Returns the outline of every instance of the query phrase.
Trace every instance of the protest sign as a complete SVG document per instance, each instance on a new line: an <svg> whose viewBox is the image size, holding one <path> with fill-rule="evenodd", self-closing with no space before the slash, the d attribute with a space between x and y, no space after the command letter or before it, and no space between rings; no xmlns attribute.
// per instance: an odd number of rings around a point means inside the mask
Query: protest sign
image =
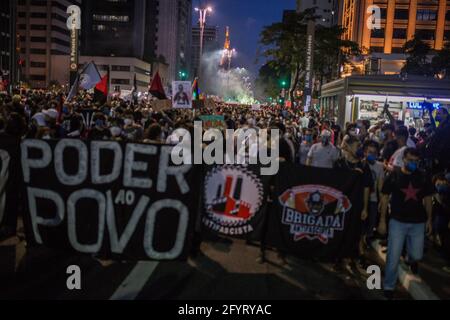
<svg viewBox="0 0 450 320"><path fill-rule="evenodd" d="M196 186L194 167L190 165L174 166L170 156L172 147L167 146L147 145L109 141L87 141L63 139L59 141L26 140L21 143L23 177L25 185L28 224L27 232L36 243L54 248L71 249L77 252L129 260L173 260L186 259L188 252L197 210L197 198L192 196L192 189Z"/></svg>
<svg viewBox="0 0 450 320"><path fill-rule="evenodd" d="M213 128L218 129L226 129L227 127L226 123L225 122L224 116L216 115L204 115L199 117L202 120L203 124L203 129L208 130Z"/></svg>
<svg viewBox="0 0 450 320"><path fill-rule="evenodd" d="M20 143L17 139L7 138L0 138L0 227L9 227L15 230L18 212L20 208L19 197L21 183L20 166Z"/></svg>
<svg viewBox="0 0 450 320"><path fill-rule="evenodd" d="M192 109L192 87L191 82L187 81L174 81L172 84L172 104L174 109Z"/></svg>
<svg viewBox="0 0 450 320"><path fill-rule="evenodd" d="M267 244L300 257L335 258L356 257L358 253L358 247L360 234L361 216L363 200L361 174L349 171L320 169L284 163L275 179L275 200L274 207L269 217L267 237Z"/></svg>

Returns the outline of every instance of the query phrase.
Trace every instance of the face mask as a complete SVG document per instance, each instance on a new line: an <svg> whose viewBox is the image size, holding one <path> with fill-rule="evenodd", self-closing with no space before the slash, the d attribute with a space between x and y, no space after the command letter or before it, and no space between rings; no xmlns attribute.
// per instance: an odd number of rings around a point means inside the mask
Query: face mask
<svg viewBox="0 0 450 320"><path fill-rule="evenodd" d="M365 158L364 157L364 152L363 148L359 148L356 152L355 156L359 159Z"/></svg>
<svg viewBox="0 0 450 320"><path fill-rule="evenodd" d="M445 194L447 194L449 191L450 190L448 185L442 184L441 185L437 185L436 188L437 192L442 195Z"/></svg>
<svg viewBox="0 0 450 320"><path fill-rule="evenodd" d="M370 164L374 164L375 163L377 159L375 155L371 154L369 154L367 158L367 160Z"/></svg>
<svg viewBox="0 0 450 320"><path fill-rule="evenodd" d="M132 124L134 122L130 119L125 119L124 122L125 125L128 126Z"/></svg>
<svg viewBox="0 0 450 320"><path fill-rule="evenodd" d="M322 137L322 144L325 146L329 145L330 141L330 138L328 137Z"/></svg>
<svg viewBox="0 0 450 320"><path fill-rule="evenodd" d="M110 131L113 137L117 137L120 136L121 132L122 132L121 128L117 127L114 127L110 128Z"/></svg>
<svg viewBox="0 0 450 320"><path fill-rule="evenodd" d="M437 122L442 122L442 117L439 115L437 115L435 119Z"/></svg>
<svg viewBox="0 0 450 320"><path fill-rule="evenodd" d="M312 143L313 140L311 135L306 135L305 137L305 141L308 143Z"/></svg>
<svg viewBox="0 0 450 320"><path fill-rule="evenodd" d="M386 139L386 134L384 132L380 132L379 137L381 141L385 141Z"/></svg>
<svg viewBox="0 0 450 320"><path fill-rule="evenodd" d="M349 130L349 135L352 136L357 136L357 132L355 130L351 130L350 132Z"/></svg>
<svg viewBox="0 0 450 320"><path fill-rule="evenodd" d="M416 172L418 168L418 166L417 162L412 161L408 163L406 167L407 170L412 173Z"/></svg>
<svg viewBox="0 0 450 320"><path fill-rule="evenodd" d="M99 127L103 127L104 126L104 122L101 120L97 120L96 122L96 126Z"/></svg>
<svg viewBox="0 0 450 320"><path fill-rule="evenodd" d="M45 140L50 140L51 138L51 136L49 135L45 135L41 138Z"/></svg>

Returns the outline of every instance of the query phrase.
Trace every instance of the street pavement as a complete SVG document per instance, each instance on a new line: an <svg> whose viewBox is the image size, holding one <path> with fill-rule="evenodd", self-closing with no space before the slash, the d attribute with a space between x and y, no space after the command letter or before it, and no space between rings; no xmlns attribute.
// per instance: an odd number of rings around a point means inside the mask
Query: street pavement
<svg viewBox="0 0 450 320"><path fill-rule="evenodd" d="M100 261L91 256L70 254L41 247L26 249L25 240L15 237L0 243L0 299L55 300L155 300L163 299L176 300L370 300L383 300L382 291L372 291L367 289L366 281L367 275L356 272L336 272L332 264L303 260L288 256L283 260L276 253L268 250L265 263L258 263L259 248L237 240L224 240L217 243L202 243L200 255L185 262L140 262ZM81 290L68 291L66 284L68 276L66 270L69 265L78 265L81 270ZM404 300L412 298L403 290L399 290L396 298ZM366 256L375 264L380 263L375 254L371 253Z"/></svg>

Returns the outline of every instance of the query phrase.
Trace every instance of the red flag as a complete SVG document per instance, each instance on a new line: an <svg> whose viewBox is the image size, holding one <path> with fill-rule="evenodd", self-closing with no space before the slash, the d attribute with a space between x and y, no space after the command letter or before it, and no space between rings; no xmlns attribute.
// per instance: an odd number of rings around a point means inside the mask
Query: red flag
<svg viewBox="0 0 450 320"><path fill-rule="evenodd" d="M58 116L57 123L60 124L62 123L63 114L64 102L65 102L64 99L63 94L60 94L59 97L58 108L57 106Z"/></svg>
<svg viewBox="0 0 450 320"><path fill-rule="evenodd" d="M167 97L164 90L161 79L159 75L159 72L157 72L154 77L150 87L149 89L149 93L155 97L160 100L165 100L168 98Z"/></svg>
<svg viewBox="0 0 450 320"><path fill-rule="evenodd" d="M109 92L108 83L108 74L106 74L96 86L94 92L94 97L95 101L103 103L105 102L108 96L108 90Z"/></svg>

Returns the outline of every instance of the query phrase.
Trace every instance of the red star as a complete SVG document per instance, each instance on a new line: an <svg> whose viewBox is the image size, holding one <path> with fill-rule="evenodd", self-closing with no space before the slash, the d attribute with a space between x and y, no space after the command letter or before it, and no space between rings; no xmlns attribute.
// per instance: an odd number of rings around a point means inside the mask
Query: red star
<svg viewBox="0 0 450 320"><path fill-rule="evenodd" d="M402 192L405 193L405 199L404 201L406 202L410 200L413 200L418 201L417 197L417 193L421 190L419 189L415 189L411 182L407 189L401 189Z"/></svg>

